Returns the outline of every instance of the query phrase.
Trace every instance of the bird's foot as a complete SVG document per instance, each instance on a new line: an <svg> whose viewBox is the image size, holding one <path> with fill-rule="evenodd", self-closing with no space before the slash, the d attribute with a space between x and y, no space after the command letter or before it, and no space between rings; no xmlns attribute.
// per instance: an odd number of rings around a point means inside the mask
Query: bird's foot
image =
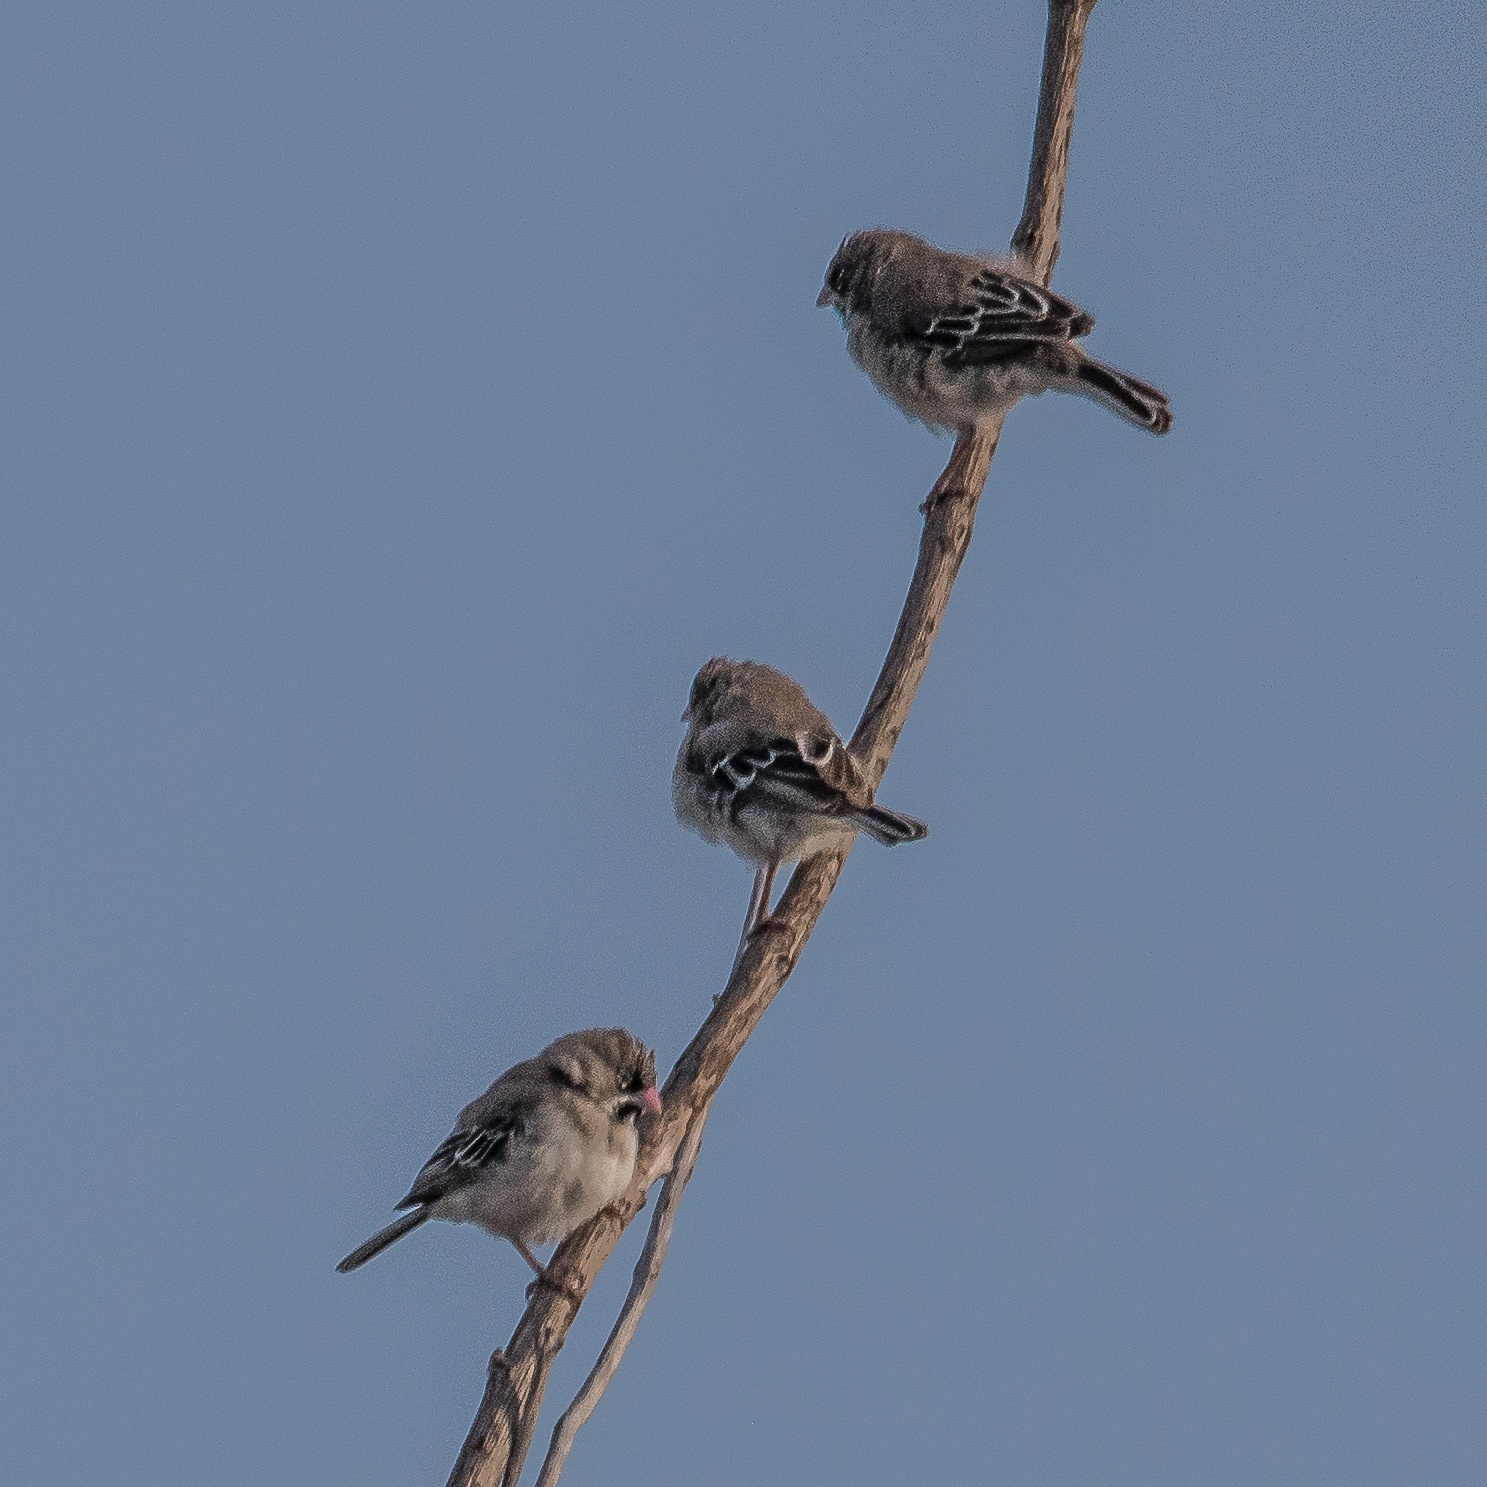
<svg viewBox="0 0 1487 1487"><path fill-rule="evenodd" d="M763 914L749 931L748 942L752 942L757 935L773 931L788 932L789 926L785 919L777 914Z"/></svg>
<svg viewBox="0 0 1487 1487"><path fill-rule="evenodd" d="M756 936L773 931L788 931L789 926L783 918L772 915L763 915L749 928L742 937L731 966L728 979L730 984L748 950L755 942ZM718 993L713 995L713 1005L715 1009L725 993Z"/></svg>
<svg viewBox="0 0 1487 1487"><path fill-rule="evenodd" d="M541 1269L525 1290L526 1299L530 1301L538 1288L549 1290L573 1303L575 1308L581 1304L584 1298L582 1292L570 1282L554 1275L549 1267Z"/></svg>
<svg viewBox="0 0 1487 1487"><path fill-rule="evenodd" d="M922 515L928 516L932 514L942 505L950 501L968 498L972 493L959 483L942 487L937 484L918 508Z"/></svg>

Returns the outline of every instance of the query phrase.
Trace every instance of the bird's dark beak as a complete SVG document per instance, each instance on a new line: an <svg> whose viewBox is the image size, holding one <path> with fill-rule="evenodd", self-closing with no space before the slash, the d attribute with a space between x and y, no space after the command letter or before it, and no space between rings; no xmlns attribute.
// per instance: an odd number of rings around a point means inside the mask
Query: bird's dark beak
<svg viewBox="0 0 1487 1487"><path fill-rule="evenodd" d="M690 704L684 709L680 720L684 722L689 721L692 717L692 709Z"/></svg>
<svg viewBox="0 0 1487 1487"><path fill-rule="evenodd" d="M654 1114L660 1115L662 1108L662 1104L658 1090L653 1086L643 1091L642 1098L647 1108Z"/></svg>
<svg viewBox="0 0 1487 1487"><path fill-rule="evenodd" d="M820 308L830 306L833 302L834 296L828 285L823 287L816 301L816 307Z"/></svg>

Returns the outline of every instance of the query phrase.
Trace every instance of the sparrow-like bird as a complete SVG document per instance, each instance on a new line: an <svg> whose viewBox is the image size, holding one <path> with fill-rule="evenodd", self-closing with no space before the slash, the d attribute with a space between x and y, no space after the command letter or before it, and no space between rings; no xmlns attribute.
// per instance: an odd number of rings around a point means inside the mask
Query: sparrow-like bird
<svg viewBox="0 0 1487 1487"><path fill-rule="evenodd" d="M562 1036L534 1058L515 1065L459 1113L454 1129L419 1171L407 1196L396 1207L413 1210L373 1236L339 1263L338 1272L352 1271L431 1218L475 1223L497 1238L508 1238L542 1280L548 1275L530 1247L560 1240L622 1195L633 1177L637 1157L639 1118L643 1109L660 1112L654 1054L624 1029L591 1029Z"/></svg>
<svg viewBox="0 0 1487 1487"><path fill-rule="evenodd" d="M1173 426L1167 395L1150 384L1092 359L1075 341L1092 330L1094 318L1064 298L1018 274L1015 264L942 250L904 232L875 228L844 238L829 267L817 305L837 308L846 324L850 354L881 391L905 413L935 429L963 432L1006 412L1021 397L1051 389L1078 394L1099 402L1135 425L1163 435Z"/></svg>
<svg viewBox="0 0 1487 1487"><path fill-rule="evenodd" d="M690 723L673 774L673 800L679 821L712 842L723 842L758 868L738 954L768 914L773 878L782 863L814 856L863 829L885 845L922 839L929 833L925 824L874 804L874 792L827 717L814 706L798 683L781 671L760 663L715 657L698 671L683 718Z"/></svg>

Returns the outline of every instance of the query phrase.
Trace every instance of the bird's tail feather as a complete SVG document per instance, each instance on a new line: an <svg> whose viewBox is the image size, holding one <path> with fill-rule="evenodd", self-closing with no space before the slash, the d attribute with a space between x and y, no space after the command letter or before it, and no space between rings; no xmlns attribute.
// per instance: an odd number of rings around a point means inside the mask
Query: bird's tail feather
<svg viewBox="0 0 1487 1487"><path fill-rule="evenodd" d="M404 1215L377 1233L342 1260L336 1267L337 1273L347 1273L358 1268L431 1217L428 1207L421 1207Z"/></svg>
<svg viewBox="0 0 1487 1487"><path fill-rule="evenodd" d="M916 819L875 805L858 814L858 823L877 841L887 846L923 839L928 836L928 827Z"/></svg>
<svg viewBox="0 0 1487 1487"><path fill-rule="evenodd" d="M1159 435L1170 431L1173 419L1168 398L1161 390L1124 372L1087 358L1080 363L1075 374L1076 390L1094 399L1134 424Z"/></svg>

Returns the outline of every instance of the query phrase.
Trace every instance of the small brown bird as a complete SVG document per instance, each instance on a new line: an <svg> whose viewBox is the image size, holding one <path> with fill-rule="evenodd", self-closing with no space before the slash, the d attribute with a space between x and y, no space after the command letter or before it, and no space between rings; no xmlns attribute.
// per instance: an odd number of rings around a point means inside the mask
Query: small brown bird
<svg viewBox="0 0 1487 1487"><path fill-rule="evenodd" d="M812 704L799 684L779 670L759 663L716 657L706 663L695 677L683 719L690 722L673 774L673 800L679 821L712 842L723 842L758 869L739 948L740 956L752 932L767 920L773 879L781 864L813 856L864 830L886 845L922 839L929 833L925 824L874 804L874 792L827 717Z"/></svg>
<svg viewBox="0 0 1487 1487"><path fill-rule="evenodd" d="M1100 403L1137 426L1162 435L1173 426L1169 400L1159 388L1091 358L1075 341L1093 330L1094 318L1067 300L1018 274L1015 264L941 250L908 233L873 228L845 238L832 261L816 305L837 308L847 328L849 353L885 395L908 415L935 429L960 432L1005 413L1022 397L1050 389L1078 394Z"/></svg>
<svg viewBox="0 0 1487 1487"><path fill-rule="evenodd" d="M623 1194L635 1173L640 1112L660 1110L654 1054L624 1029L591 1029L562 1036L533 1059L515 1065L459 1113L452 1134L436 1149L397 1208L413 1210L363 1243L335 1267L342 1273L354 1270L430 1218L475 1223L497 1238L509 1240L542 1280L547 1274L530 1247L560 1240Z"/></svg>

